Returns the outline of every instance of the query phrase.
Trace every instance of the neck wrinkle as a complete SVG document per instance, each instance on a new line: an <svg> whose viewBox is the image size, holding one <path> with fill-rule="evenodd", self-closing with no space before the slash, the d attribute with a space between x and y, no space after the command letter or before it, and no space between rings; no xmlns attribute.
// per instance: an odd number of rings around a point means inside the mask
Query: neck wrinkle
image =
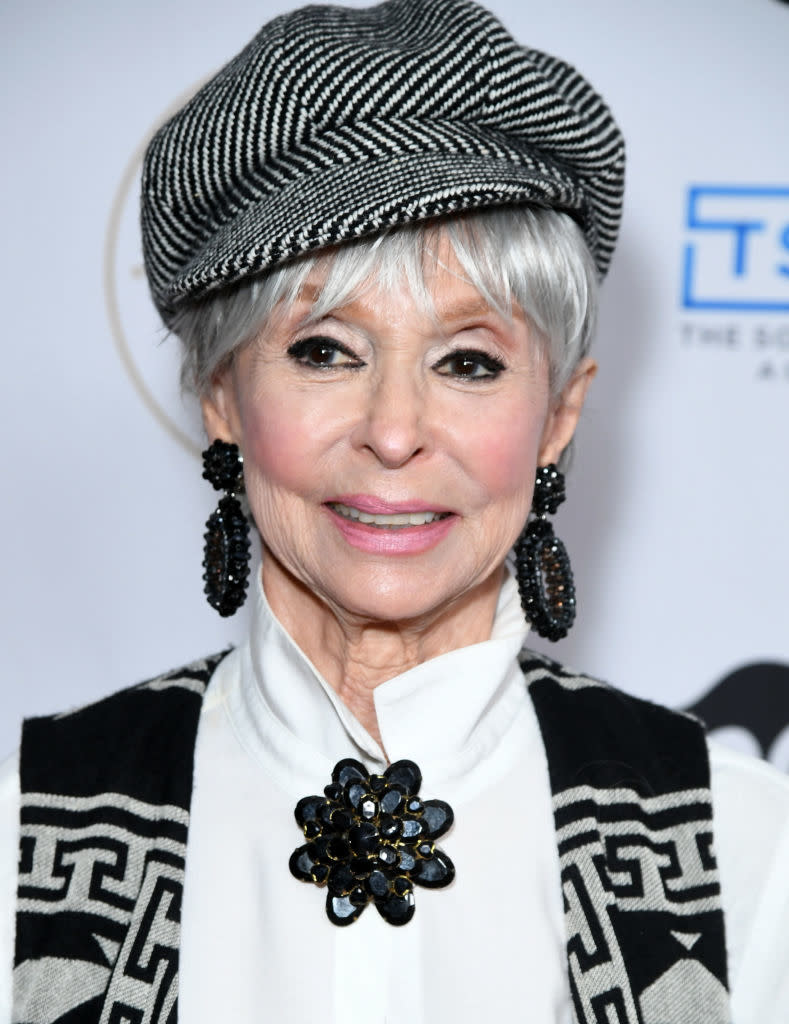
<svg viewBox="0 0 789 1024"><path fill-rule="evenodd" d="M430 621L395 623L359 622L329 606L301 585L292 594L297 600L278 608L276 601L269 601L260 576L260 583L269 612L320 677L329 684L342 702L379 742L380 734L376 718L374 692L379 686L445 654L490 639L506 572L503 567L479 587L462 596Z"/></svg>
<svg viewBox="0 0 789 1024"><path fill-rule="evenodd" d="M418 763L430 785L458 779L495 748L509 730L523 701L524 685L516 658L527 630L514 581L508 576L501 591L490 640L432 658L377 686L372 692L381 742L340 698L270 610L261 583L258 587L248 646L239 652L248 668L241 671L241 694L231 715L242 723L236 732L247 732L246 747L257 757L262 743L283 767L282 780L286 785L289 776L316 780L306 786L327 779L336 761L349 756L362 760L370 771L382 771L390 759L410 758Z"/></svg>

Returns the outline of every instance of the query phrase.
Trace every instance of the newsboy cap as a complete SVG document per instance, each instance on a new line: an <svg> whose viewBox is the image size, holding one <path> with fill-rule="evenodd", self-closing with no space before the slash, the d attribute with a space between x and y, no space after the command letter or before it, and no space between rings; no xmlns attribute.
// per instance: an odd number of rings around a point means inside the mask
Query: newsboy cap
<svg viewBox="0 0 789 1024"><path fill-rule="evenodd" d="M605 274L616 242L623 196L624 140L609 110L587 81L564 61L518 44L491 13L469 0L388 0L366 9L311 5L273 19L154 136L145 156L142 181L142 227L145 264L154 300L166 324L180 308L217 289L267 270L300 255L397 226L465 211L509 204L531 204L566 211L579 222L601 276Z"/></svg>

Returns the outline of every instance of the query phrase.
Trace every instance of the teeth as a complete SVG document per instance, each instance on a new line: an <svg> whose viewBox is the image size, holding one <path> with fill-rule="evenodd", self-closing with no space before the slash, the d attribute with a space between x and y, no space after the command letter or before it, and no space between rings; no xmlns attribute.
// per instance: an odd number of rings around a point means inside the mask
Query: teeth
<svg viewBox="0 0 789 1024"><path fill-rule="evenodd" d="M438 519L445 518L448 513L429 512L417 512L394 514L372 514L363 512L358 509L338 503L332 503L331 506L333 510L342 516L362 523L379 527L387 527L391 528L426 525Z"/></svg>

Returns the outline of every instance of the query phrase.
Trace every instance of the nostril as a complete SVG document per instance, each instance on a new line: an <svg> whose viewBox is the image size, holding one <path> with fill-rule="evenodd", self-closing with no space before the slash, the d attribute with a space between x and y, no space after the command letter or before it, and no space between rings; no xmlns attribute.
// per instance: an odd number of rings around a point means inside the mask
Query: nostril
<svg viewBox="0 0 789 1024"><path fill-rule="evenodd" d="M399 467L426 450L427 440L423 420L416 402L410 401L400 394L385 396L379 392L371 402L368 414L358 425L354 433L354 441L357 446L367 448L385 467Z"/></svg>

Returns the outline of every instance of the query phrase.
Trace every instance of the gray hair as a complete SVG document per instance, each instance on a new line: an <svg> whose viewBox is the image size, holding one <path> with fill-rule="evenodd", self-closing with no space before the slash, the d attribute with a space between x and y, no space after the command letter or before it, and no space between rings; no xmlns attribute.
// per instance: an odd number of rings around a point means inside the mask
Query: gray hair
<svg viewBox="0 0 789 1024"><path fill-rule="evenodd" d="M217 371L230 360L234 352L259 335L279 304L294 302L311 271L325 266L327 272L310 315L316 319L359 296L372 280L384 287L406 283L419 306L432 311L425 275L437 260L437 239L447 237L467 278L493 309L509 316L514 301L537 329L549 363L552 394L559 394L588 350L596 321L598 280L596 268L579 226L565 213L537 207L492 208L435 221L396 228L374 238L344 243L336 248L302 257L233 287L219 291L179 312L172 325L182 344L182 385L198 395L206 394Z"/></svg>

